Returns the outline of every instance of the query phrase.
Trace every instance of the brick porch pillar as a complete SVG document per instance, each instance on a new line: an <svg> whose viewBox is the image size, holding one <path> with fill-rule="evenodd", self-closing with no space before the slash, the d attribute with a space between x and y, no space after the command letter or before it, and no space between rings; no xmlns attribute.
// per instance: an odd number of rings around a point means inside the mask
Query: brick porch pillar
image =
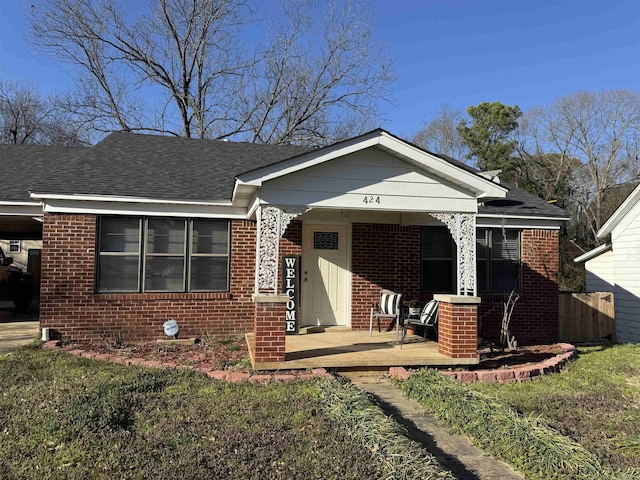
<svg viewBox="0 0 640 480"><path fill-rule="evenodd" d="M481 297L452 295L434 295L434 299L439 302L438 315L438 352L450 358L463 359L477 359L477 309Z"/></svg>
<svg viewBox="0 0 640 480"><path fill-rule="evenodd" d="M285 326L286 304L289 299L288 295L269 295L262 294L254 296L254 346L253 357L255 363L278 362L285 362Z"/></svg>

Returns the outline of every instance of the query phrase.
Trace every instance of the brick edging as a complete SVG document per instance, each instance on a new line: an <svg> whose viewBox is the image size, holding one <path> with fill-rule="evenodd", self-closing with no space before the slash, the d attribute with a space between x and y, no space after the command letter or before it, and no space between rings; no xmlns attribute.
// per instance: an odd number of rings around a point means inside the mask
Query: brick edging
<svg viewBox="0 0 640 480"><path fill-rule="evenodd" d="M323 378L332 376L323 368L315 368L310 371L304 370L281 373L266 374L264 373L250 373L231 370L216 370L204 367L182 365L172 362L165 362L128 357L124 355L99 353L95 351L86 349L61 350L58 339L43 343L43 349L57 349L73 355L100 361L107 361L127 365L132 365L153 368L182 368L191 370L205 374L211 378L228 382L235 383L240 382L265 383L273 381L285 381L318 377Z"/></svg>
<svg viewBox="0 0 640 480"><path fill-rule="evenodd" d="M577 354L577 350L573 345L566 343L559 343L558 346L562 348L562 353L558 354L551 358L538 363L525 365L520 367L490 370L460 371L441 371L442 375L467 383L477 382L490 383L508 383L529 381L547 374L559 372L563 369L567 362L576 358ZM404 380L418 372L411 372L402 367L390 367L389 374L393 377Z"/></svg>

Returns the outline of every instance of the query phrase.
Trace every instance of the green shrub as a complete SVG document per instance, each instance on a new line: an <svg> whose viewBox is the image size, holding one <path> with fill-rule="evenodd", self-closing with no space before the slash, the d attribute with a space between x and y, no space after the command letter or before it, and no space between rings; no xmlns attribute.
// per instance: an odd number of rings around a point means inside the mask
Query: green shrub
<svg viewBox="0 0 640 480"><path fill-rule="evenodd" d="M437 417L450 427L453 432L470 436L476 444L494 456L509 463L530 478L548 479L563 478L623 478L628 474L631 479L634 472L619 472L615 474L601 465L597 458L580 444L560 434L551 428L538 417L521 415L508 405L495 399L470 389L465 385L442 376L439 372L432 370L423 370L406 381L401 383L401 387L408 396L418 401Z"/></svg>
<svg viewBox="0 0 640 480"><path fill-rule="evenodd" d="M373 403L369 395L346 383L332 379L323 381L319 384L323 410L329 417L349 431L352 438L371 452L382 464L384 479L453 479L452 474L442 468L433 456L405 436L406 432L396 422L385 416L381 409Z"/></svg>

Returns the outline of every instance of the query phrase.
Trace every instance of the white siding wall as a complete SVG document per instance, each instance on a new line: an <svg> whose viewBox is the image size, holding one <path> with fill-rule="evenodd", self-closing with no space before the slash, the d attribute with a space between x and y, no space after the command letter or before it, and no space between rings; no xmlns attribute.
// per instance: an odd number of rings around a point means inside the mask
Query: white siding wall
<svg viewBox="0 0 640 480"><path fill-rule="evenodd" d="M585 262L586 288L586 292L613 292L615 283L614 253L610 250L592 259Z"/></svg>
<svg viewBox="0 0 640 480"><path fill-rule="evenodd" d="M628 342L640 342L640 203L637 203L613 230L611 236L614 255L614 264L616 285L614 290L615 298L616 331L618 340Z"/></svg>
<svg viewBox="0 0 640 480"><path fill-rule="evenodd" d="M367 149L279 178L265 182L260 191L261 199L271 204L306 205L324 208L334 208L388 211L424 211L447 212L454 211L477 212L477 201L473 195L426 172L375 147Z"/></svg>

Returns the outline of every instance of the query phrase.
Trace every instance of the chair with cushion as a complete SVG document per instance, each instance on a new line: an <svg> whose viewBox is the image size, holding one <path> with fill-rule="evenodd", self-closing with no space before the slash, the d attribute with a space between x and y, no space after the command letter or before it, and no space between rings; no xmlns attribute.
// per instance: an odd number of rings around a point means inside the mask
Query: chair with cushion
<svg viewBox="0 0 640 480"><path fill-rule="evenodd" d="M381 319L396 319L396 337L398 337L402 308L402 294L397 293L387 290L382 290L379 304L373 304L371 310L369 334L372 336L374 318L377 319L378 331L381 332Z"/></svg>
<svg viewBox="0 0 640 480"><path fill-rule="evenodd" d="M423 308L419 316L409 316L404 319L403 327L403 331L401 343L401 349L405 339L407 330L409 324L424 326L424 339L426 342L428 328L432 328L434 330L437 341L438 335L437 325L438 319L438 302L435 300L431 300Z"/></svg>

